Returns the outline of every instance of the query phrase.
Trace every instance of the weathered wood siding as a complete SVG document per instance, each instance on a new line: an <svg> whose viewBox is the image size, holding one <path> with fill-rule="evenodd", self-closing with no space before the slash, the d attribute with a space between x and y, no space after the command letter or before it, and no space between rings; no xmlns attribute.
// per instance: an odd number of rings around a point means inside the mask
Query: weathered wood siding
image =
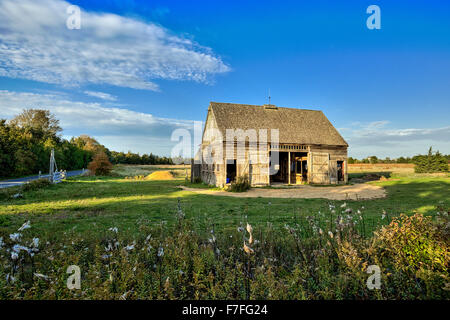
<svg viewBox="0 0 450 320"><path fill-rule="evenodd" d="M328 184L334 184L338 183L338 176L337 161L343 161L344 179L344 183L348 182L347 161L347 147L319 146L310 146L310 150L308 167L309 171L309 183ZM328 166L322 165L314 165L313 154L328 154ZM325 162L324 157L320 161Z"/></svg>

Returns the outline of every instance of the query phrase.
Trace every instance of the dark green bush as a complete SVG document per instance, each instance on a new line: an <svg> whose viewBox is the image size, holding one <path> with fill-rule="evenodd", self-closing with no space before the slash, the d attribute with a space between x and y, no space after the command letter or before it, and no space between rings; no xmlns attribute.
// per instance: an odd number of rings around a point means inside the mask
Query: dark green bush
<svg viewBox="0 0 450 320"><path fill-rule="evenodd" d="M248 191L251 187L248 176L247 174L244 175L240 176L236 179L237 180L232 182L230 187L228 190L228 191L233 192L243 192Z"/></svg>
<svg viewBox="0 0 450 320"><path fill-rule="evenodd" d="M44 178L40 178L42 179L33 180L24 184L22 187L22 190L26 192L28 191L32 191L46 187L50 185L51 185L51 183L48 179Z"/></svg>

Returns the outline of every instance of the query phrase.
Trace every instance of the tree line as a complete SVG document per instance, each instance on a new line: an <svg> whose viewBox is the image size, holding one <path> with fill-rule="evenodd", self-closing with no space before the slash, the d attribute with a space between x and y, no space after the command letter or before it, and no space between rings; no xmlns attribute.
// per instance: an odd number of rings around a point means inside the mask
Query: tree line
<svg viewBox="0 0 450 320"><path fill-rule="evenodd" d="M385 159L379 158L375 156L371 156L361 159L354 158L352 157L348 157L348 163L351 164L374 164L378 163L385 164L393 163L404 164L408 163L415 164L426 155L415 155L417 156L409 157L404 157L402 156L398 158L391 159L390 157L386 157ZM437 157L444 159L448 162L450 162L450 155L444 155L436 151Z"/></svg>
<svg viewBox="0 0 450 320"><path fill-rule="evenodd" d="M410 163L415 165L414 168L415 172L420 173L447 172L449 171L450 155L442 155L439 151L433 152L432 147L430 147L426 155L418 155L411 157L400 157L396 159L391 159L388 157L384 159L379 159L375 156L371 156L360 160L350 157L348 159L348 164L367 163L371 164L382 163Z"/></svg>
<svg viewBox="0 0 450 320"><path fill-rule="evenodd" d="M111 151L95 139L87 135L81 135L67 140L60 136L62 129L59 124L59 120L47 110L37 109L27 109L10 120L0 119L0 177L14 177L35 174L40 171L48 172L51 149L55 149L55 158L58 169L73 170L87 168L96 154L105 154L110 161L115 164L172 164L172 159L165 157L161 157L151 154L141 155L129 152L127 153Z"/></svg>
<svg viewBox="0 0 450 320"><path fill-rule="evenodd" d="M169 164L173 164L172 158L168 157L162 157L151 154L153 153L140 155L129 151L127 153L121 152L111 151L110 155L110 159L113 164L137 164L146 165Z"/></svg>

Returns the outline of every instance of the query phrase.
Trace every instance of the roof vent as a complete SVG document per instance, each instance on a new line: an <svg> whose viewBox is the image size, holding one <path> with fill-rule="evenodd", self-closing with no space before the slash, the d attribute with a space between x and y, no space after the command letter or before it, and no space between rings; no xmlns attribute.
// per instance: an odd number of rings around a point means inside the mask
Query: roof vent
<svg viewBox="0 0 450 320"><path fill-rule="evenodd" d="M279 108L275 105L271 104L264 104L264 109L275 109L275 110Z"/></svg>

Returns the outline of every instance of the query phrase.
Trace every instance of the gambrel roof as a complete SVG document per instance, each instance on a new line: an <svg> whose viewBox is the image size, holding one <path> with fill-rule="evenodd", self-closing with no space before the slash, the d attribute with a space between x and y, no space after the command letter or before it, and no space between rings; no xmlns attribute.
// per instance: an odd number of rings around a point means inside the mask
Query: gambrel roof
<svg viewBox="0 0 450 320"><path fill-rule="evenodd" d="M271 105L263 105L265 106L226 103L210 102L210 110L213 114L219 130L226 136L226 129L244 129L242 130L254 129L258 131L260 129L279 129L279 143L287 143L309 145L319 145L342 146L348 147L347 143L322 112L323 111L278 107ZM270 141L270 133L268 133L268 138Z"/></svg>

